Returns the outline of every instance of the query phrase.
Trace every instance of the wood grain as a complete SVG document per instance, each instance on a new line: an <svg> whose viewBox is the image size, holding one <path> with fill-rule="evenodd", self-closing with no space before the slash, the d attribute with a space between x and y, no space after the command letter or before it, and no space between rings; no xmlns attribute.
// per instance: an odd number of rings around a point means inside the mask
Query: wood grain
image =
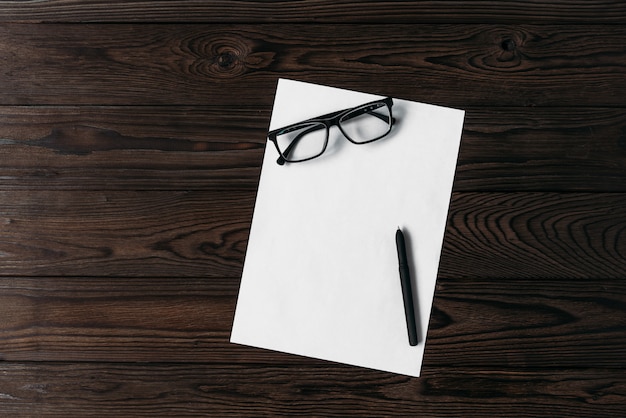
<svg viewBox="0 0 626 418"><path fill-rule="evenodd" d="M240 277L254 204L255 191L125 191L17 191L0 192L0 201L4 202L0 212L0 276L38 276L42 275L148 277ZM440 274L444 277L457 278L549 277L567 279L620 278L626 269L626 195L619 193L597 194L521 193L453 193L441 262Z"/></svg>
<svg viewBox="0 0 626 418"><path fill-rule="evenodd" d="M606 277L623 278L626 267L626 213L623 194L496 193L492 194L474 193L453 194L442 255L440 274L446 277L474 277L565 278L587 280Z"/></svg>
<svg viewBox="0 0 626 418"><path fill-rule="evenodd" d="M548 191L569 192L576 191L599 192L622 192L626 186L626 108L593 108L565 107L543 108L512 108L494 109L467 109L454 186L456 191Z"/></svg>
<svg viewBox="0 0 626 418"><path fill-rule="evenodd" d="M117 362L122 361L216 363L242 363L251 350L228 343L239 283L239 279L169 277L161 278L40 277L36 278L3 278L0 282L0 312L3 319L2 346L2 361L94 361Z"/></svg>
<svg viewBox="0 0 626 418"><path fill-rule="evenodd" d="M254 192L112 192L98 192L16 191L12 192L0 192L2 236L0 240L0 275L8 275L169 276L238 276L241 272L254 201Z"/></svg>
<svg viewBox="0 0 626 418"><path fill-rule="evenodd" d="M185 190L219 188L256 190L270 115L270 109L252 109L216 106L178 107L148 107L142 106L98 107L78 106L56 107L1 107L0 112L0 176L3 180L0 189L16 188L20 189L141 190Z"/></svg>
<svg viewBox="0 0 626 418"><path fill-rule="evenodd" d="M238 1L162 0L117 2L108 0L49 0L34 2L0 1L0 21L29 22L86 22L90 21L111 22L194 22L217 23L232 22L236 23L313 22L358 23L376 22L381 23L415 23L436 22L459 23L527 23L531 22L584 23L626 23L626 8L621 0L598 0L579 2L564 0L553 0L549 2L530 2L518 0L495 1L481 0L469 2L458 0L425 0L394 2L391 6L385 1L356 2L348 0L320 0L303 2L285 1L264 1L256 0Z"/></svg>
<svg viewBox="0 0 626 418"><path fill-rule="evenodd" d="M239 284L239 278L155 278L39 277L35 278L4 278L0 283L0 312L3 318L2 361L9 362L35 360L39 361L118 362L178 362L222 365L239 364L301 367L325 362L276 352L230 344L229 339ZM433 371L452 368L483 370L537 370L543 368L625 368L626 362L623 352L626 341L626 284L620 279L581 280L504 278L463 280L439 278L429 330L424 368Z"/></svg>
<svg viewBox="0 0 626 418"><path fill-rule="evenodd" d="M418 379L330 364L299 367L250 367L230 366L111 364L104 368L96 364L0 364L0 391L6 411L17 415L81 417L91 415L104 416L218 416L222 417L257 416L411 416L424 413L431 417L448 417L453 410L455 416L594 417L619 417L625 398L626 381L623 373L591 369L563 370L557 375L550 371L532 371L516 373L485 371L441 370Z"/></svg>
<svg viewBox="0 0 626 418"><path fill-rule="evenodd" d="M463 280L439 278L426 347L424 367L431 366L436 370L442 367L489 369L495 366L500 369L534 369L603 367L623 369L626 365L624 350L626 338L626 287L623 279L568 280L536 277L529 280L521 276L516 278L470 279Z"/></svg>
<svg viewBox="0 0 626 418"><path fill-rule="evenodd" d="M72 106L0 107L0 189L160 190L237 189L256 190L271 111L271 107L259 104L258 108L225 106L217 104L211 106L179 107L120 106L112 107ZM455 191L581 191L626 192L626 108L559 108L467 108L455 183Z"/></svg>
<svg viewBox="0 0 626 418"><path fill-rule="evenodd" d="M0 1L0 416L22 417L147 416L226 416L622 417L626 402L626 107L626 4L622 0L546 1L503 0L329 1L72 0ZM417 379L228 343L276 84L279 76L458 108L467 110L421 378Z"/></svg>
<svg viewBox="0 0 626 418"><path fill-rule="evenodd" d="M6 25L0 25L0 53L3 69L0 73L0 105L204 105L214 103L236 106L271 106L278 76L456 107L483 106L623 106L626 93L626 49L626 30L625 26L440 25L128 25Z"/></svg>

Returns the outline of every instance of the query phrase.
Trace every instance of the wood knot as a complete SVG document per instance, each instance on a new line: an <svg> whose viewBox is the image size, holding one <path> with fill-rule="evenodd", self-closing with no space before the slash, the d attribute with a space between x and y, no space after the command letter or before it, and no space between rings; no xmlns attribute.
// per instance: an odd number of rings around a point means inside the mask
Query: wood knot
<svg viewBox="0 0 626 418"><path fill-rule="evenodd" d="M510 52L515 50L517 46L516 45L515 41L512 39L506 38L508 39L505 39L501 42L500 47L505 51Z"/></svg>
<svg viewBox="0 0 626 418"><path fill-rule="evenodd" d="M518 36L504 34L499 40L498 48L494 50L492 57L489 61L490 66L501 69L508 68L518 68L522 63L522 52L519 48Z"/></svg>
<svg viewBox="0 0 626 418"><path fill-rule="evenodd" d="M231 52L223 52L217 56L216 63L217 61L218 66L224 69L227 69L232 68L237 60L237 58L235 54Z"/></svg>
<svg viewBox="0 0 626 418"><path fill-rule="evenodd" d="M478 36L478 41L484 44L484 48L478 50L477 53L469 58L469 63L474 66L482 70L499 72L504 71L516 71L522 67L524 58L524 51L523 47L525 43L526 34L522 32L517 33L505 28L496 28L482 32Z"/></svg>
<svg viewBox="0 0 626 418"><path fill-rule="evenodd" d="M250 52L243 45L223 44L214 46L212 53L213 57L212 58L213 63L212 74L232 75L243 74L246 70L241 58Z"/></svg>
<svg viewBox="0 0 626 418"><path fill-rule="evenodd" d="M210 39L210 52L212 64L209 70L212 75L216 75L222 77L234 77L256 69L267 67L272 61L275 54L271 51L255 50L255 43L248 39L233 35L229 36L224 36L217 39Z"/></svg>
<svg viewBox="0 0 626 418"><path fill-rule="evenodd" d="M223 79L235 78L253 70L266 67L271 64L274 55L273 51L258 50L258 43L237 33L218 31L220 32L194 32L182 40L179 50L183 58L178 61L179 65L184 66L183 71L193 75L197 75L203 78L207 76Z"/></svg>

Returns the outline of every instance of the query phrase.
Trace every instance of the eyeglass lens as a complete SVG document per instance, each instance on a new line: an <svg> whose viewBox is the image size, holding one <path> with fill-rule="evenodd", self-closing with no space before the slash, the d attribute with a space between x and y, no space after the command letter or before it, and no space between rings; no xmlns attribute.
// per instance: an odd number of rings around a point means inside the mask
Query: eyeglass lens
<svg viewBox="0 0 626 418"><path fill-rule="evenodd" d="M327 128L325 124L319 122L307 123L289 129L276 135L276 142L281 154L287 161L296 162L314 158L322 154L325 149L328 138Z"/></svg>
<svg viewBox="0 0 626 418"><path fill-rule="evenodd" d="M353 142L358 143L367 143L379 139L387 134L391 128L391 119L390 108L384 103L371 104L355 109L341 118L339 122L339 126L346 137Z"/></svg>

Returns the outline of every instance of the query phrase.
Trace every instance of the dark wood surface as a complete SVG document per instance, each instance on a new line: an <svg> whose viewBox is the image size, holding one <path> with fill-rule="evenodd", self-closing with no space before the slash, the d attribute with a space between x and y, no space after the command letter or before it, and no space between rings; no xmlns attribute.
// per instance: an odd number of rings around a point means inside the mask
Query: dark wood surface
<svg viewBox="0 0 626 418"><path fill-rule="evenodd" d="M133 416L218 416L623 417L626 410L626 3L620 0L526 2L522 1L171 1L50 0L31 2L0 1L0 416L34 417ZM251 220L274 92L279 76L465 109L466 117L421 378L411 378L228 343Z"/></svg>

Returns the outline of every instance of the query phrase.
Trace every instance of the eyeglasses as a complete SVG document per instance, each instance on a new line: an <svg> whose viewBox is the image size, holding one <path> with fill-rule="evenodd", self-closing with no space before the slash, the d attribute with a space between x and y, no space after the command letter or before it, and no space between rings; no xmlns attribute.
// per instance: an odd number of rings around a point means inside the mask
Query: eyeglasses
<svg viewBox="0 0 626 418"><path fill-rule="evenodd" d="M366 144L383 138L390 132L394 121L391 110L393 103L391 96L352 108L342 110L310 119L275 130L269 132L268 137L275 145L280 156L277 161L280 166L287 162L294 163L313 159L323 154L328 144L329 130L335 124L347 139L354 144Z"/></svg>

